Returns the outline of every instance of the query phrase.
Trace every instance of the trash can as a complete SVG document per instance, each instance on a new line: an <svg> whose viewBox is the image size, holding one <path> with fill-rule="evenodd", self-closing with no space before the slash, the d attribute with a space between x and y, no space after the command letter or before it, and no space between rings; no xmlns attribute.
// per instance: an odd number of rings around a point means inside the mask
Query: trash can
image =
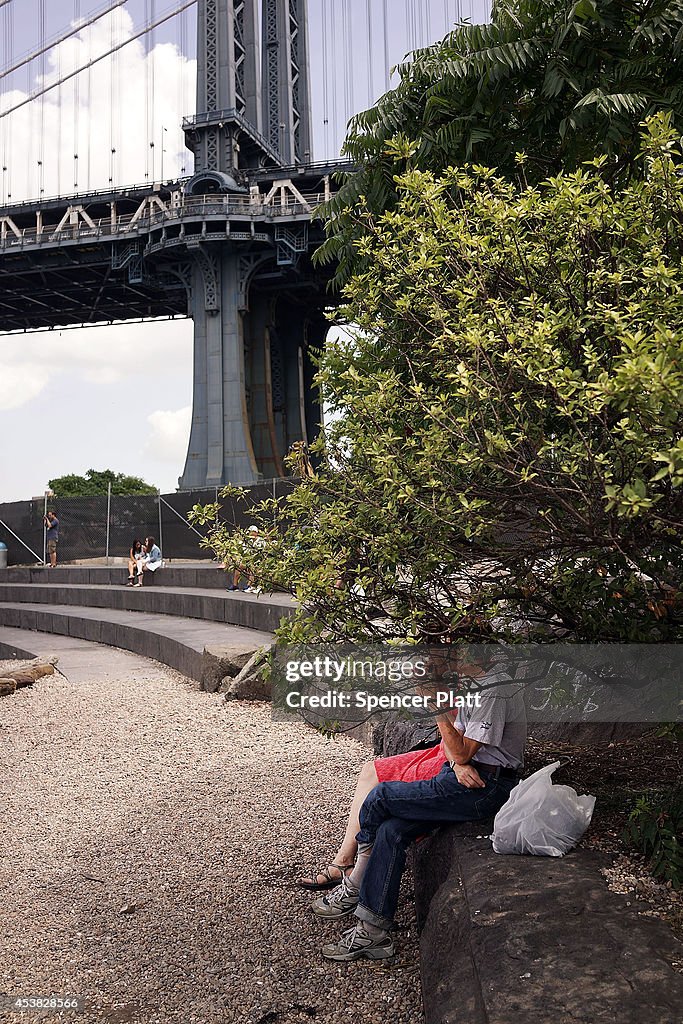
<svg viewBox="0 0 683 1024"><path fill-rule="evenodd" d="M8 550L7 545L0 541L0 569L7 568L8 562Z"/></svg>

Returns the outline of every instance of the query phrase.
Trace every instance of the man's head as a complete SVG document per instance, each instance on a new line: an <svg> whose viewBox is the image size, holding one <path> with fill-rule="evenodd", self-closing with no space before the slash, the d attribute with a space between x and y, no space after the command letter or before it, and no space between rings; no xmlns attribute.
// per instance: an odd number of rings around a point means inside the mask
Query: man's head
<svg viewBox="0 0 683 1024"><path fill-rule="evenodd" d="M148 549L155 545L156 542L154 537L153 536L149 536L145 538L145 545L147 549Z"/></svg>
<svg viewBox="0 0 683 1024"><path fill-rule="evenodd" d="M56 515L57 514L53 511L48 511L47 514L47 518L51 521L57 518Z"/></svg>
<svg viewBox="0 0 683 1024"><path fill-rule="evenodd" d="M249 525L247 532L250 537L254 537L258 536L259 532L258 526L254 525Z"/></svg>

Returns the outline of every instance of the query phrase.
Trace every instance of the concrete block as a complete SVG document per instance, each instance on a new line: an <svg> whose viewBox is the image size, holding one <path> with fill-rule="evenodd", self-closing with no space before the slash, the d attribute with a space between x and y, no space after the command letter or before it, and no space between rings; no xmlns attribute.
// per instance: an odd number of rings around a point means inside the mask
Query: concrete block
<svg viewBox="0 0 683 1024"><path fill-rule="evenodd" d="M627 906L627 899L609 891L599 870L610 858L581 848L560 859L495 855L487 838L490 822L445 828L415 847L413 859L418 920L423 924L421 939L421 971L426 1024L450 1024L455 1020L476 1024L572 1024L617 1021L621 1024L675 1024L683 1001L683 977L670 966L680 955L680 946L663 920L641 916L636 905Z"/></svg>

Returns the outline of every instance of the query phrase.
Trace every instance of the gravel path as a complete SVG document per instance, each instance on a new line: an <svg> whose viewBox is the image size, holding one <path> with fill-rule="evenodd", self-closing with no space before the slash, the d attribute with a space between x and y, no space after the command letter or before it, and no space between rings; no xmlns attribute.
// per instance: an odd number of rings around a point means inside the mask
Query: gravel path
<svg viewBox="0 0 683 1024"><path fill-rule="evenodd" d="M59 1017L77 1024L177 1024L300 1024L421 1022L417 941L408 890L405 895L398 939L399 954L393 964L330 965L320 957L319 947L342 930L338 924L319 922L306 908L311 899L292 883L302 868L326 861L338 836L358 766L370 753L360 744L346 739L330 742L300 724L272 723L268 705L230 703L199 692L181 676L153 662L117 652L107 664L100 656L95 679L82 672L70 682L55 675L0 701L0 820L4 821L0 839L0 994L85 996L86 1012ZM44 1021L46 1016L0 1012L0 1021Z"/></svg>

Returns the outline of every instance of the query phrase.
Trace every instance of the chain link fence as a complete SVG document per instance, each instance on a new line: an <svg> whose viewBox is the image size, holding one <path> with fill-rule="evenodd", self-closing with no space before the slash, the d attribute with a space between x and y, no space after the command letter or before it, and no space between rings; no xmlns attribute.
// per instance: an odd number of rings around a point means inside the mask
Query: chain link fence
<svg viewBox="0 0 683 1024"><path fill-rule="evenodd" d="M45 554L43 517L46 509L54 511L59 519L59 538L58 555L60 563L89 559L110 559L127 556L134 538L155 537L165 559L187 559L210 558L212 553L199 545L205 533L188 523L187 515L194 505L220 501L220 517L233 528L244 528L250 523L250 508L267 498L282 498L296 485L292 478L259 483L248 490L244 501L219 498L217 489L206 489L165 494L63 498L58 496L0 504L0 540L8 546L8 565L29 565L43 562Z"/></svg>

